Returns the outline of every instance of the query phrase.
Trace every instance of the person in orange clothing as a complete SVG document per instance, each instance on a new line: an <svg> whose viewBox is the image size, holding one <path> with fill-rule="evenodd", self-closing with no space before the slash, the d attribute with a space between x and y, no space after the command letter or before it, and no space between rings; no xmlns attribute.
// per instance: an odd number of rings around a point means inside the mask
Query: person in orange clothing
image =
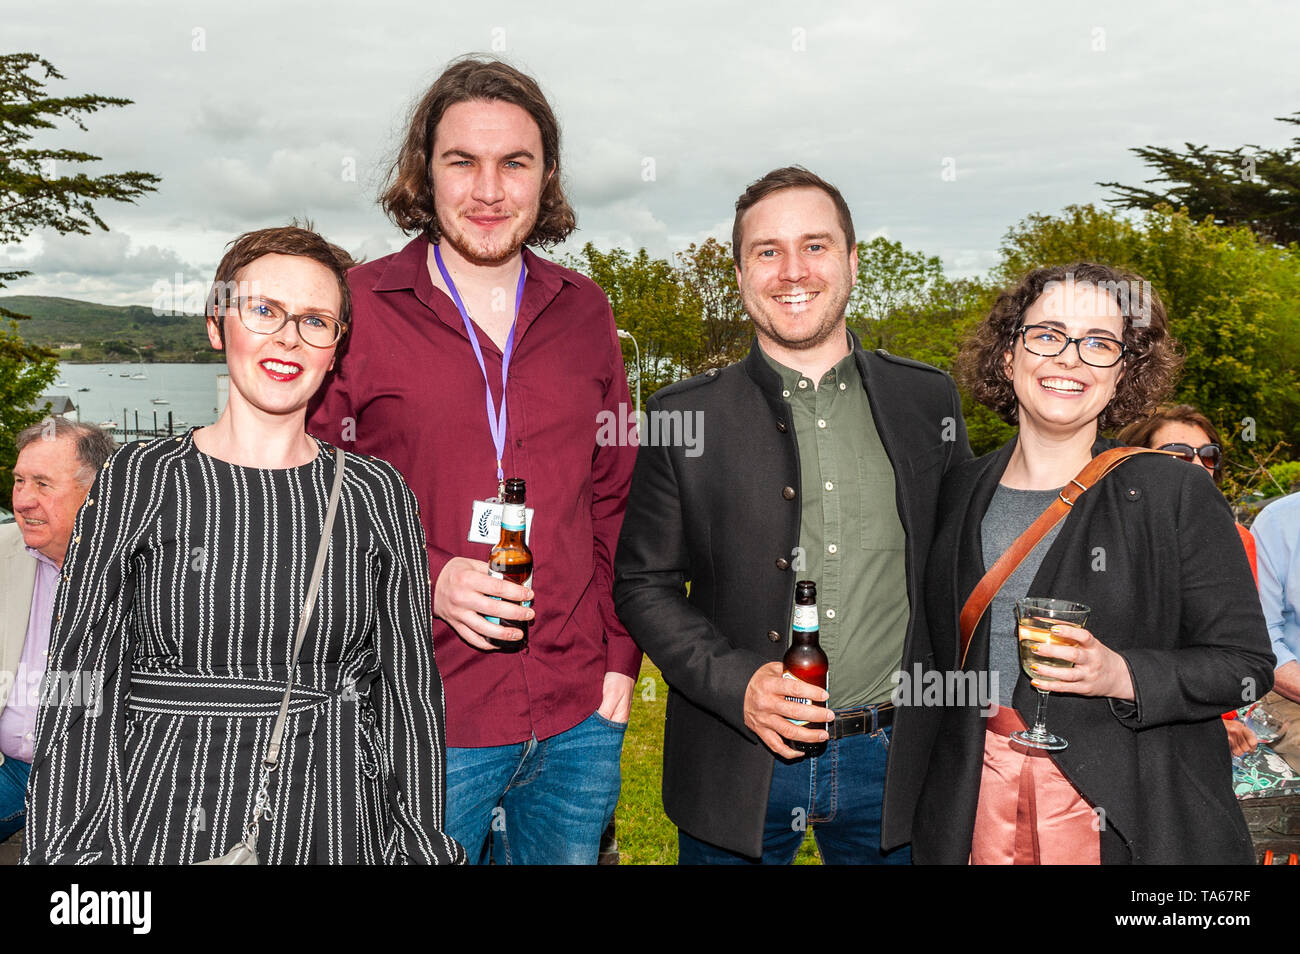
<svg viewBox="0 0 1300 954"><path fill-rule="evenodd" d="M1217 430L1208 418L1190 404L1164 406L1142 421L1135 422L1122 429L1117 436L1120 443L1129 446L1142 446L1179 453L1187 462L1199 463L1209 471L1217 485L1221 485L1224 461L1221 441ZM1256 748L1257 738L1250 728L1235 719L1224 717L1232 756L1244 755ZM1238 522L1237 529L1247 554L1253 576L1258 587L1258 575L1255 540L1249 530Z"/></svg>

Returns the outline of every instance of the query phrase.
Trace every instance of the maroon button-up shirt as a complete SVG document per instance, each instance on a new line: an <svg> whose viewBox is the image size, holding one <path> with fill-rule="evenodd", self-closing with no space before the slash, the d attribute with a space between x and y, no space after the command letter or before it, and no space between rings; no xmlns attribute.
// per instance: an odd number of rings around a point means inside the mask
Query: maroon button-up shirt
<svg viewBox="0 0 1300 954"><path fill-rule="evenodd" d="M641 653L613 612L612 565L637 448L598 445L597 438L604 410L621 423L632 415L627 380L610 305L599 287L584 277L524 250L527 277L509 370L505 474L527 480L527 505L535 510L529 541L535 560L533 619L527 653L483 652L467 645L441 619L433 621L436 660L446 688L447 744L458 748L500 745L557 735L591 715L599 705L606 671L637 676ZM354 268L349 274L354 313L348 350L310 405L308 431L340 447L387 460L401 471L419 501L433 583L452 556L487 560L491 546L467 542L473 501L496 495L496 457L485 407L483 378L455 303L433 284L427 268L428 240L420 236L399 252ZM494 401L500 406L502 353L485 332L476 328Z"/></svg>

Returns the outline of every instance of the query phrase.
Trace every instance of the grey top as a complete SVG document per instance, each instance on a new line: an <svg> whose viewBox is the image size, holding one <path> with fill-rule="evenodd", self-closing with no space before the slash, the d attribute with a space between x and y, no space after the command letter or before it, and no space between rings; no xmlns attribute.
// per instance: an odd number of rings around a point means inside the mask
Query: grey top
<svg viewBox="0 0 1300 954"><path fill-rule="evenodd" d="M1028 591L1045 555L1056 537L1064 521L1059 521L1044 537L1008 578L994 598L990 607L990 641L989 672L996 675L999 706L1010 706L1015 686L1020 674L1014 600L1030 595ZM981 524L981 537L984 564L986 571L1048 507L1061 490L1018 490L999 484ZM1048 598L1053 594L1031 594Z"/></svg>

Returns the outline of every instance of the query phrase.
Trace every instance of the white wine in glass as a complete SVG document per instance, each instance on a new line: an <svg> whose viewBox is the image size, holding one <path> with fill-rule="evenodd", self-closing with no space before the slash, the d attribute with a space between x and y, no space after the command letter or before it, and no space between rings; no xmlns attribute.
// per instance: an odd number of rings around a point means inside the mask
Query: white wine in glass
<svg viewBox="0 0 1300 954"><path fill-rule="evenodd" d="M1045 665L1063 668L1073 668L1072 662L1039 655L1037 650L1045 644L1062 645L1077 645L1075 640L1052 634L1051 627L1060 624L1085 627L1091 609L1084 604L1048 598L1027 597L1016 601L1019 654L1022 670L1032 679L1037 678L1041 681L1049 681L1032 669L1033 665ZM1069 746L1066 740L1047 731L1045 720L1046 701L1050 691L1035 687L1039 698L1033 727L1028 730L1013 732L1011 738L1031 748L1059 751Z"/></svg>

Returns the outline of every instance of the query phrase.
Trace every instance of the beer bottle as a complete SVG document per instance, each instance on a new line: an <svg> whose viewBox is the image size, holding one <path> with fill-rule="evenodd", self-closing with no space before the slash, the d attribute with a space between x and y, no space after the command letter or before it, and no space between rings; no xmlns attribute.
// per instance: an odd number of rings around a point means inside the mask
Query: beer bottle
<svg viewBox="0 0 1300 954"><path fill-rule="evenodd" d="M827 688L828 658L819 644L819 618L816 603L816 584L811 581L798 581L796 586L791 645L783 657L783 678L795 678L824 689ZM827 742L807 742L787 740L789 746L812 757L825 753ZM827 702L787 696L788 701L825 707ZM787 719L794 724L801 726L810 724L805 720ZM828 724L815 722L814 728L826 728Z"/></svg>
<svg viewBox="0 0 1300 954"><path fill-rule="evenodd" d="M517 478L507 478L505 482L500 540L490 553L489 570L492 577L525 586L531 586L533 571L533 557L525 541L526 506L525 501L525 480ZM519 640L488 639L495 645L506 651L515 652L527 649L528 621L485 616L489 622L521 630L523 635ZM521 604L526 607L532 605L529 600Z"/></svg>

